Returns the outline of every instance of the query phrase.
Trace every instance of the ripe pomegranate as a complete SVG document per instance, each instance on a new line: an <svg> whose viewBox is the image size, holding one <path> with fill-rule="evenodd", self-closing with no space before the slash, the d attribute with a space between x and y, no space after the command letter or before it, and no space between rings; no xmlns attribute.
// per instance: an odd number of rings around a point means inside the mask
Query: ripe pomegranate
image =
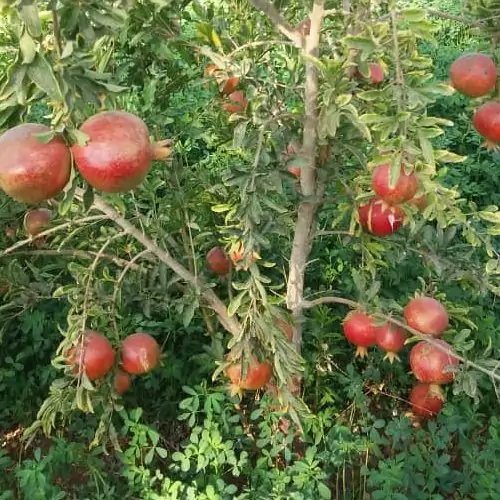
<svg viewBox="0 0 500 500"><path fill-rule="evenodd" d="M109 340L103 335L97 331L89 330L82 333L82 339L78 341L77 345L70 348L66 355L67 363L74 366L73 373L77 374L79 369L83 369L87 375L88 379L92 381L105 376L112 368L115 360L115 352Z"/></svg>
<svg viewBox="0 0 500 500"><path fill-rule="evenodd" d="M500 102L490 101L479 107L475 112L473 118L473 125L477 132L485 138L491 143L496 143L500 142Z"/></svg>
<svg viewBox="0 0 500 500"><path fill-rule="evenodd" d="M391 206L387 204L382 200L373 197L368 203L358 208L358 213L360 224L368 231L378 236L386 236L393 233L402 225L404 218L404 211L398 206Z"/></svg>
<svg viewBox="0 0 500 500"><path fill-rule="evenodd" d="M293 326L286 321L280 316L276 316L275 319L275 323L277 327L281 329L288 339L290 341L292 341L293 337Z"/></svg>
<svg viewBox="0 0 500 500"><path fill-rule="evenodd" d="M231 268L231 262L224 252L221 248L217 246L212 248L207 254L206 259L209 270L221 276L224 276L228 274Z"/></svg>
<svg viewBox="0 0 500 500"><path fill-rule="evenodd" d="M244 95L243 91L235 91L228 96L229 101L223 104L223 109L231 113L237 113L241 114L245 112L248 102Z"/></svg>
<svg viewBox="0 0 500 500"><path fill-rule="evenodd" d="M425 419L435 417L441 410L444 405L444 397L441 392L436 392L431 385L427 384L417 383L412 389L409 398L410 403L414 414Z"/></svg>
<svg viewBox="0 0 500 500"><path fill-rule="evenodd" d="M411 370L416 378L421 382L438 385L446 384L452 382L455 376L454 371L444 371L448 366L455 367L459 365L459 360L452 355L425 341L421 341L414 345L410 353L410 362ZM441 339L436 339L433 341L452 352L451 346L448 343Z"/></svg>
<svg viewBox="0 0 500 500"><path fill-rule="evenodd" d="M424 211L428 204L428 198L426 194L421 194L423 195L413 197L413 198L407 201L407 204L415 206L420 212Z"/></svg>
<svg viewBox="0 0 500 500"><path fill-rule="evenodd" d="M62 137L56 136L46 144L39 141L35 135L50 132L50 128L40 124L27 123L19 125L7 131L0 136L0 187L7 195L20 202L31 204L36 204L54 197L60 193L69 181L71 168L71 158L70 151Z"/></svg>
<svg viewBox="0 0 500 500"><path fill-rule="evenodd" d="M431 335L435 337L439 336L448 328L449 322L448 314L444 306L434 298L422 296L412 299L404 309L403 313L407 323L411 327L425 334Z"/></svg>
<svg viewBox="0 0 500 500"><path fill-rule="evenodd" d="M167 158L171 153L171 142L167 140L151 144L147 127L143 121L135 115L122 111L104 111L93 116L84 122L79 130L89 137L88 143L82 147L77 144L72 145L72 150L76 166L83 178L92 186L101 191L111 193L119 193L126 192L135 188L142 182L148 172L152 161Z"/></svg>
<svg viewBox="0 0 500 500"><path fill-rule="evenodd" d="M120 368L117 368L115 374L113 383L113 387L115 391L118 395L121 395L128 391L131 385L131 375Z"/></svg>
<svg viewBox="0 0 500 500"><path fill-rule="evenodd" d="M385 75L382 66L376 63L371 63L369 64L370 76L371 81L374 85L378 85L384 81Z"/></svg>
<svg viewBox="0 0 500 500"><path fill-rule="evenodd" d="M43 208L39 208L28 211L25 215L24 220L24 228L27 234L31 236L34 236L38 234L48 227L49 224L52 217L52 213L49 209Z"/></svg>
<svg viewBox="0 0 500 500"><path fill-rule="evenodd" d="M230 364L225 370L226 376L230 379L231 383L230 390L233 395L240 393L244 390L257 390L262 388L269 382L272 376L272 365L267 361L259 362L255 355L246 366L246 375L244 379L241 379L241 372L242 368L241 363Z"/></svg>
<svg viewBox="0 0 500 500"><path fill-rule="evenodd" d="M388 359L392 364L395 358L399 360L397 353L403 349L405 343L406 337L404 330L388 322L383 325L376 328L375 333L376 342L379 347L387 353L384 359Z"/></svg>
<svg viewBox="0 0 500 500"><path fill-rule="evenodd" d="M221 93L223 96L227 96L231 94L235 91L239 84L241 80L237 77L229 77L225 82L222 88Z"/></svg>
<svg viewBox="0 0 500 500"><path fill-rule="evenodd" d="M468 97L478 97L486 95L492 91L496 85L497 73L497 69L495 63L489 56L478 53L469 53L461 56L452 63L449 72L452 85L459 92Z"/></svg>
<svg viewBox="0 0 500 500"><path fill-rule="evenodd" d="M373 190L382 200L389 204L394 205L409 200L413 198L418 189L418 179L414 172L408 175L406 174L403 166L401 166L399 177L394 187L390 187L390 177L391 165L388 163L377 166L373 171L371 182Z"/></svg>
<svg viewBox="0 0 500 500"><path fill-rule="evenodd" d="M154 338L148 334L139 332L130 335L123 340L121 348L121 358L123 369L130 374L139 375L147 373L153 370L160 360L160 347Z"/></svg>
<svg viewBox="0 0 500 500"><path fill-rule="evenodd" d="M298 155L301 149L301 146L298 141L291 141L288 145L283 153L280 158L282 162L286 162L293 156ZM300 178L301 171L300 167L291 166L287 168L288 172L295 176L295 177Z"/></svg>
<svg viewBox="0 0 500 500"><path fill-rule="evenodd" d="M371 317L360 311L352 311L348 313L343 322L343 329L346 339L351 343L357 346L356 355L354 356L364 358L368 353L367 348L373 346L376 342L376 328Z"/></svg>

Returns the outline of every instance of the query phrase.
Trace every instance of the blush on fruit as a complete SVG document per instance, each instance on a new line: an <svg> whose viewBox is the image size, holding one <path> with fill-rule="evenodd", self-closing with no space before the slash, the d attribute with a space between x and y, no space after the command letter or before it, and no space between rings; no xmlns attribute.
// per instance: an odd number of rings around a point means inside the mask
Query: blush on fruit
<svg viewBox="0 0 500 500"><path fill-rule="evenodd" d="M414 375L420 382L438 385L446 384L452 382L455 376L454 368L458 366L460 361L453 355L453 351L450 345L441 339L435 339L432 341L447 349L448 353L436 346L426 341L421 341L414 345L410 353L410 367Z"/></svg>
<svg viewBox="0 0 500 500"><path fill-rule="evenodd" d="M115 392L119 395L121 395L128 391L131 385L131 375L120 368L117 368L114 378L113 383L113 387Z"/></svg>
<svg viewBox="0 0 500 500"><path fill-rule="evenodd" d="M497 70L496 65L490 56L479 53L469 53L461 56L452 63L449 73L452 85L459 92L468 97L479 97L484 96L491 92L495 87L497 78Z"/></svg>
<svg viewBox="0 0 500 500"><path fill-rule="evenodd" d="M235 91L228 96L228 101L222 104L223 109L231 113L235 113L242 114L245 112L248 102L244 95L243 91Z"/></svg>
<svg viewBox="0 0 500 500"><path fill-rule="evenodd" d="M17 201L29 204L36 204L54 197L61 193L69 180L71 168L71 156L70 151L61 136L56 135L47 143L40 142L37 137L38 134L47 134L52 130L48 127L40 124L27 123L16 126L7 131L0 136L0 188L9 196Z"/></svg>
<svg viewBox="0 0 500 500"><path fill-rule="evenodd" d="M436 391L431 385L427 384L417 383L412 389L409 398L413 414L425 419L433 418L439 413L444 405L444 397L440 391Z"/></svg>
<svg viewBox="0 0 500 500"><path fill-rule="evenodd" d="M127 336L123 341L121 347L121 360L123 369L130 374L137 375L145 374L151 371L156 367L160 360L160 347L155 339L147 333L138 332Z"/></svg>
<svg viewBox="0 0 500 500"><path fill-rule="evenodd" d="M490 142L495 144L500 142L500 102L490 101L480 106L475 112L473 118L473 125L478 133Z"/></svg>
<svg viewBox="0 0 500 500"><path fill-rule="evenodd" d="M376 236L386 236L392 234L402 226L404 219L404 212L398 205L392 206L388 205L382 200L373 197L368 203L358 208L358 215L361 226Z"/></svg>
<svg viewBox="0 0 500 500"><path fill-rule="evenodd" d="M39 208L28 211L25 215L24 220L24 228L27 234L31 236L35 236L41 232L49 226L52 217L52 213L49 209L43 208Z"/></svg>
<svg viewBox="0 0 500 500"><path fill-rule="evenodd" d="M424 296L411 299L404 309L403 313L407 323L410 327L422 333L438 337L449 327L449 318L445 307L440 302L433 298Z"/></svg>
<svg viewBox="0 0 500 500"><path fill-rule="evenodd" d="M208 268L213 272L220 276L224 276L228 274L231 268L231 261L220 247L213 247L207 254L206 259Z"/></svg>
<svg viewBox="0 0 500 500"><path fill-rule="evenodd" d="M384 81L385 75L382 66L376 63L370 63L369 66L370 73L370 77L372 84L377 85L378 85Z"/></svg>
<svg viewBox="0 0 500 500"><path fill-rule="evenodd" d="M388 163L377 166L373 171L371 182L373 190L385 202L392 205L398 204L412 199L418 190L418 180L415 173L406 174L403 166L401 166L398 178L396 184L393 186L390 185L390 179L391 165Z"/></svg>
<svg viewBox="0 0 500 500"><path fill-rule="evenodd" d="M368 315L360 311L352 311L348 313L343 322L343 329L346 339L357 347L355 357L359 357L363 358L369 354L367 348L373 346L376 342L376 329L372 318Z"/></svg>
<svg viewBox="0 0 500 500"><path fill-rule="evenodd" d="M225 370L226 376L231 380L231 393L234 395L242 392L244 390L257 390L262 388L271 380L272 374L272 365L267 361L259 362L255 356L254 356L246 366L246 375L242 380L242 368L241 363L230 364Z"/></svg>
<svg viewBox="0 0 500 500"><path fill-rule="evenodd" d="M406 335L403 329L396 326L388 322L381 326L375 328L375 332L376 344L387 353L384 359L388 359L391 364L395 359L399 360L398 354L404 347L406 339Z"/></svg>

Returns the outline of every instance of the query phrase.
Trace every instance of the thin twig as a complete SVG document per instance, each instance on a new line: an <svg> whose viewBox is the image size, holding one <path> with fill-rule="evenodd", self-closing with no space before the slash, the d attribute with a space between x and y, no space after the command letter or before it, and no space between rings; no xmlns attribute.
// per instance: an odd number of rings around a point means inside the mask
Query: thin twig
<svg viewBox="0 0 500 500"><path fill-rule="evenodd" d="M55 46L58 57L60 58L62 53L62 44L60 34L60 30L58 17L57 13L55 9L54 8L51 12L52 16L52 25L54 36Z"/></svg>
<svg viewBox="0 0 500 500"><path fill-rule="evenodd" d="M474 27L483 27L485 22L494 18L489 18L478 21L468 18L463 17L429 8L430 9L425 9L428 14L437 17L444 19L452 20L467 25ZM379 17L376 21L377 22L387 21L392 17L393 11L398 18L402 16L402 12L397 10L395 12L394 10L390 12Z"/></svg>

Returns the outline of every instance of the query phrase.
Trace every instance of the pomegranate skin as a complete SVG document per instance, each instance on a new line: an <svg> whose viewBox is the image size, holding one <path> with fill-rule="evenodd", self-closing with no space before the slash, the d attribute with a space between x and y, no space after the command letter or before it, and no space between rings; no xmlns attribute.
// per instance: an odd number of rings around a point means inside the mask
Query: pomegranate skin
<svg viewBox="0 0 500 500"><path fill-rule="evenodd" d="M406 335L404 330L388 322L387 323L375 329L375 336L377 345L387 353L384 359L388 359L392 363L395 359L399 359L397 353L403 349L406 339Z"/></svg>
<svg viewBox="0 0 500 500"><path fill-rule="evenodd" d="M378 64L376 63L371 63L369 64L370 76L371 82L376 85L378 85L383 82L384 78L385 77L383 68Z"/></svg>
<svg viewBox="0 0 500 500"><path fill-rule="evenodd" d="M469 97L478 97L486 95L494 89L497 77L497 69L493 60L488 56L478 53L472 53L463 55L454 61L450 67L449 73L452 84L455 89L462 94Z"/></svg>
<svg viewBox="0 0 500 500"><path fill-rule="evenodd" d="M351 311L345 318L343 322L343 329L346 339L352 344L357 345L356 357L364 358L367 354L367 348L373 346L376 342L376 329L371 317L360 311Z"/></svg>
<svg viewBox="0 0 500 500"><path fill-rule="evenodd" d="M448 366L455 367L459 365L459 360L450 354L425 341L421 341L414 345L410 353L410 367L414 375L420 382L439 385L451 383L456 375L453 371L443 371ZM450 345L440 338L433 341L438 343L449 350L452 350Z"/></svg>
<svg viewBox="0 0 500 500"><path fill-rule="evenodd" d="M496 143L500 142L500 102L491 101L482 105L475 111L473 119L473 125L478 133L489 141Z"/></svg>
<svg viewBox="0 0 500 500"><path fill-rule="evenodd" d="M49 224L52 217L52 213L49 209L43 208L39 208L28 211L25 215L24 220L24 228L27 234L31 236L34 236L38 234L48 227Z"/></svg>
<svg viewBox="0 0 500 500"><path fill-rule="evenodd" d="M227 367L225 371L232 384L239 389L246 390L256 390L260 389L269 382L272 376L272 365L267 361L263 361L260 364L256 358L246 367L246 377L241 380L241 373L242 369L241 364L233 364Z"/></svg>
<svg viewBox="0 0 500 500"><path fill-rule="evenodd" d="M445 308L440 302L433 298L429 297L418 297L411 300L404 309L403 313L407 323L411 327L420 332L426 334L436 337L440 336L449 326L449 319L448 314Z"/></svg>
<svg viewBox="0 0 500 500"><path fill-rule="evenodd" d="M113 366L115 358L115 352L109 340L103 335L97 331L89 330L83 333L83 345L81 341L67 352L67 360L68 364L74 365L73 373L77 375L79 371L80 357L82 357L82 362L83 368L89 380L93 381L103 377L109 373ZM81 350L83 346L83 357L81 355Z"/></svg>
<svg viewBox="0 0 500 500"><path fill-rule="evenodd" d="M143 181L147 174L154 158L154 148L150 141L147 126L141 119L134 115L123 111L104 111L93 116L84 122L79 129L90 138L85 146L73 145L72 150L76 166L83 178L93 187L103 192L112 193L121 193L129 191L135 188Z"/></svg>
<svg viewBox="0 0 500 500"><path fill-rule="evenodd" d="M391 164L384 164L376 167L373 172L371 181L372 187L376 194L385 202L392 205L404 202L413 198L418 189L418 180L415 174L416 173L406 174L403 167L401 167L399 176L396 184L394 187L390 187L390 176Z"/></svg>
<svg viewBox="0 0 500 500"><path fill-rule="evenodd" d="M231 263L230 259L226 256L225 252L219 247L213 247L207 254L206 259L208 268L213 272L220 276L224 276L228 274L231 268Z"/></svg>
<svg viewBox="0 0 500 500"><path fill-rule="evenodd" d="M37 134L50 132L50 128L41 124L28 123L19 125L10 129L0 136L0 188L9 196L19 202L30 204L36 204L57 196L64 188L69 181L71 169L71 156L70 151L61 136L55 136L48 144L43 144L36 138Z"/></svg>
<svg viewBox="0 0 500 500"><path fill-rule="evenodd" d="M121 395L128 391L131 385L131 375L120 368L118 368L115 373L113 383L113 387L115 391L118 395Z"/></svg>
<svg viewBox="0 0 500 500"><path fill-rule="evenodd" d="M223 109L231 113L236 113L241 114L245 112L248 102L244 95L243 91L235 91L228 96L229 101L223 104Z"/></svg>
<svg viewBox="0 0 500 500"><path fill-rule="evenodd" d="M387 236L398 230L401 226L404 220L404 211L398 206L391 206L387 204L382 200L374 198L365 205L358 207L358 213L360 224L368 231L378 236Z"/></svg>
<svg viewBox="0 0 500 500"><path fill-rule="evenodd" d="M157 365L160 359L160 347L153 337L146 333L139 332L130 335L123 340L121 348L121 357L123 369L130 374L137 375L141 375L152 371Z"/></svg>
<svg viewBox="0 0 500 500"><path fill-rule="evenodd" d="M444 398L440 392L433 390L432 385L426 384L418 383L411 390L409 398L413 414L425 419L433 418L439 413L444 405Z"/></svg>

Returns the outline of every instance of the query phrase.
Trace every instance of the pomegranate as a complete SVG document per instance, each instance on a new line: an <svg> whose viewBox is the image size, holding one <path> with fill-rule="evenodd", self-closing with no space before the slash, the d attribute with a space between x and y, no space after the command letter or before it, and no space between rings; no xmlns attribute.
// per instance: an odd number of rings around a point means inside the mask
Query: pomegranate
<svg viewBox="0 0 500 500"><path fill-rule="evenodd" d="M421 212L423 212L427 206L428 204L428 198L426 194L421 194L423 195L413 197L413 198L407 201L407 204L414 206Z"/></svg>
<svg viewBox="0 0 500 500"><path fill-rule="evenodd" d="M120 368L117 368L115 374L113 383L113 387L115 391L118 395L121 395L128 391L131 385L131 375Z"/></svg>
<svg viewBox="0 0 500 500"><path fill-rule="evenodd" d="M123 369L130 374L139 375L147 373L153 370L157 365L160 359L160 348L156 340L148 334L139 332L130 335L123 340L121 348L121 358Z"/></svg>
<svg viewBox="0 0 500 500"><path fill-rule="evenodd" d="M241 114L245 112L248 102L244 95L243 91L235 91L228 96L229 101L223 104L223 109L231 113L236 113Z"/></svg>
<svg viewBox="0 0 500 500"><path fill-rule="evenodd" d="M370 76L371 81L374 85L378 85L383 82L385 76L384 71L381 65L376 63L371 63L369 64Z"/></svg>
<svg viewBox="0 0 500 500"><path fill-rule="evenodd" d="M368 353L367 348L373 346L376 342L376 328L371 317L360 311L352 311L348 313L343 322L343 329L346 339L351 343L357 346L356 355L354 356L364 358Z"/></svg>
<svg viewBox="0 0 500 500"><path fill-rule="evenodd" d="M385 202L392 205L397 204L412 199L418 190L418 179L414 172L408 175L406 174L403 166L401 166L400 173L395 186L390 187L390 177L391 165L388 163L377 166L373 171L371 182L373 190Z"/></svg>
<svg viewBox="0 0 500 500"><path fill-rule="evenodd" d="M233 93L236 89L240 82L240 79L237 77L229 77L224 83L224 84L222 88L221 93L223 96L227 96Z"/></svg>
<svg viewBox="0 0 500 500"><path fill-rule="evenodd" d="M448 314L444 306L434 298L422 296L412 299L404 309L403 313L408 325L422 333L438 337L448 328L449 322Z"/></svg>
<svg viewBox="0 0 500 500"><path fill-rule="evenodd" d="M142 182L148 172L153 160L168 158L171 153L171 142L167 140L151 144L147 127L143 121L135 115L122 111L104 111L93 116L84 122L79 130L89 137L88 143L83 146L76 144L72 145L72 150L76 166L83 178L93 187L103 192L114 193L126 192L135 188Z"/></svg>
<svg viewBox="0 0 500 500"><path fill-rule="evenodd" d="M48 143L44 144L37 139L36 135L50 132L50 128L40 124L27 123L19 125L7 131L0 136L0 187L7 195L20 202L31 204L36 204L54 197L60 193L69 181L71 168L71 158L70 151L61 136L54 136Z"/></svg>
<svg viewBox="0 0 500 500"><path fill-rule="evenodd" d="M444 405L444 397L440 391L436 392L432 385L427 384L417 383L412 389L409 398L413 414L425 419L435 417L441 410Z"/></svg>
<svg viewBox="0 0 500 500"><path fill-rule="evenodd" d="M474 127L479 134L486 138L488 142L495 143L500 142L500 102L490 101L479 107L474 113L473 122Z"/></svg>
<svg viewBox="0 0 500 500"><path fill-rule="evenodd" d="M207 264L209 269L220 276L224 276L228 274L231 268L231 262L228 258L223 250L219 247L213 247L207 254L206 258Z"/></svg>
<svg viewBox="0 0 500 500"><path fill-rule="evenodd" d="M379 347L387 353L384 359L388 359L392 364L395 358L399 360L397 353L403 349L405 343L406 337L404 330L388 322L383 325L376 328L375 333L376 342Z"/></svg>
<svg viewBox="0 0 500 500"><path fill-rule="evenodd" d="M115 359L115 352L109 340L103 335L97 331L89 330L83 333L80 341L67 352L67 363L74 366L73 373L77 374L79 369L83 369L87 375L88 379L92 381L104 377L112 369Z"/></svg>
<svg viewBox="0 0 500 500"><path fill-rule="evenodd" d="M28 211L25 215L24 220L24 228L27 234L31 236L34 236L38 234L48 227L49 224L52 217L52 213L49 209L43 208L39 208Z"/></svg>
<svg viewBox="0 0 500 500"><path fill-rule="evenodd" d="M497 69L495 63L489 56L478 53L469 53L461 56L452 63L449 72L452 85L459 92L468 97L478 97L486 95L492 91L496 85L497 73Z"/></svg>
<svg viewBox="0 0 500 500"><path fill-rule="evenodd" d="M421 341L414 345L410 353L410 362L411 370L416 378L423 383L428 383L437 385L446 384L452 382L455 376L454 371L444 371L448 366L455 367L459 365L459 361L456 357L425 341ZM435 339L433 342L437 343L452 352L451 346L442 339Z"/></svg>
<svg viewBox="0 0 500 500"><path fill-rule="evenodd" d="M288 339L290 341L292 341L293 337L293 326L286 321L280 316L276 316L275 319L275 323L277 327L281 329Z"/></svg>
<svg viewBox="0 0 500 500"><path fill-rule="evenodd" d="M378 236L386 236L393 233L402 225L404 218L404 211L398 206L391 206L387 204L382 200L373 197L368 203L358 208L358 213L360 224L368 231Z"/></svg>
<svg viewBox="0 0 500 500"><path fill-rule="evenodd" d="M255 356L253 356L250 362L246 366L246 375L244 379L241 379L241 372L242 368L241 363L230 364L226 369L225 372L231 383L231 392L233 395L239 393L241 394L242 390L258 390L265 386L270 380L272 376L272 365L267 361L259 362Z"/></svg>
<svg viewBox="0 0 500 500"><path fill-rule="evenodd" d="M281 162L287 162L292 156L296 156L300 152L301 148L300 144L296 141L291 141L288 145L285 150L281 156ZM291 166L287 168L288 172L295 176L295 177L300 178L301 171L300 167L295 166Z"/></svg>

